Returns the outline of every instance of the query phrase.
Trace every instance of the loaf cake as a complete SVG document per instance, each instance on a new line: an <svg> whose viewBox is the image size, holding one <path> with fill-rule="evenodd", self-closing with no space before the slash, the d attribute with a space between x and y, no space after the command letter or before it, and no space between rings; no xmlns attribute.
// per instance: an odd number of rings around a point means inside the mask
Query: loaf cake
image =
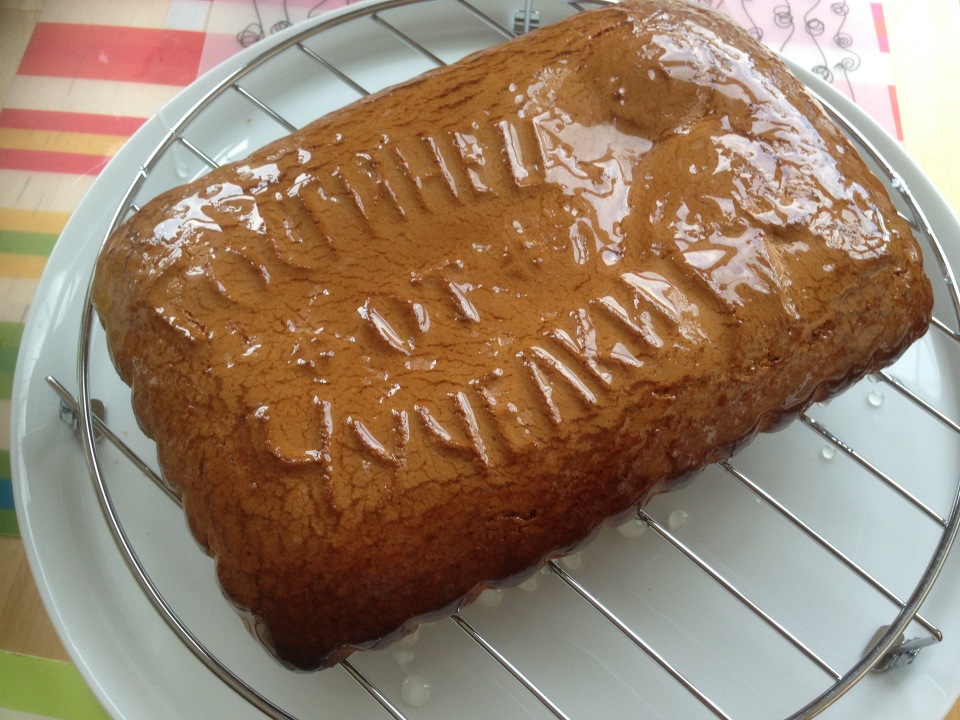
<svg viewBox="0 0 960 720"><path fill-rule="evenodd" d="M156 444L164 477L179 493L190 530L215 561L223 591L274 655L292 668L316 670L399 636L426 619L454 611L484 588L513 582L684 477L894 359L926 330L933 299L917 244L878 181L808 93L775 56L714 12L673 0L639 0L586 12L371 96L146 204L108 239L96 266L93 297L117 371L130 386L137 419Z"/></svg>

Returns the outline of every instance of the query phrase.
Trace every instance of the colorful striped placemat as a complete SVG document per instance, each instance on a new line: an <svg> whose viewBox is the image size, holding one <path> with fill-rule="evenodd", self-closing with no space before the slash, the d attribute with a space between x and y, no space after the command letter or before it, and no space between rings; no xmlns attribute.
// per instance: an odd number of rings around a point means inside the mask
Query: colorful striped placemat
<svg viewBox="0 0 960 720"><path fill-rule="evenodd" d="M85 683L76 667L67 662L23 655L0 650L0 720L107 720L109 716Z"/></svg>

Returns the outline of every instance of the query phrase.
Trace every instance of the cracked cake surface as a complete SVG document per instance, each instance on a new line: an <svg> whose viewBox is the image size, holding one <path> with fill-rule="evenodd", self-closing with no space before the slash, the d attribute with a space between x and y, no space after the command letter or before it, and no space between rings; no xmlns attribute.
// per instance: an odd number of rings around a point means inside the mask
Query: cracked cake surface
<svg viewBox="0 0 960 720"><path fill-rule="evenodd" d="M779 60L717 14L678 1L636 1L584 13L362 100L145 205L109 239L97 264L93 296L115 365L132 390L137 419L156 443L163 474L181 495L190 530L215 559L222 588L281 662L304 669L326 666L466 602L484 587L514 580L686 475L893 359L926 330L933 301L918 247L881 186L842 135Z"/></svg>

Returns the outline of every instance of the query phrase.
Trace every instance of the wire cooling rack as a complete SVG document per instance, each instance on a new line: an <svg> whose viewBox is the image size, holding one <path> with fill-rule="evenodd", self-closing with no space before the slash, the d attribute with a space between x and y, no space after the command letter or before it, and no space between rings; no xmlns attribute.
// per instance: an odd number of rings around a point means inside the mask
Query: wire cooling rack
<svg viewBox="0 0 960 720"><path fill-rule="evenodd" d="M895 169L843 113L823 102L885 182L900 210L920 238L937 297L936 319L926 338L897 365L868 379L828 405L813 407L785 432L761 439L690 486L657 499L619 530L608 530L580 552L551 562L517 589L489 591L431 632L443 640L413 637L387 650L359 654L327 673L346 673L390 718L467 717L479 702L492 715L498 693L507 695L523 717L596 717L583 707L602 708L603 681L593 686L584 700L576 679L592 661L626 706L638 700L627 688L636 672L665 699L635 705L636 716L812 718L870 672L910 664L922 647L941 640L941 629L918 612L944 564L958 528L958 476L950 462L940 477L920 477L904 446L934 444L938 452L960 455L960 429L954 408L940 409L915 381L930 364L955 365L960 348L960 297L945 253L919 202ZM234 159L332 109L409 76L590 6L558 0L477 3L464 0L390 0L351 9L287 32L225 77L176 120L133 176L113 215L111 229L157 193ZM104 517L135 579L167 624L206 668L269 718L304 717L288 697L259 682L242 657L217 653L196 622L182 619L183 601L169 600L142 559L143 540L132 540L103 460L105 441L175 501L149 458L149 443L121 439L133 429L108 423L93 386L109 364L89 301L81 323L77 399L53 376L47 379L61 397L61 416L76 426ZM499 669L479 672L459 687L462 713L428 703L439 665L473 664L478 652ZM433 656L433 675L410 672L416 652ZM846 502L854 500L840 515L816 508L816 502ZM892 575L875 559L908 554ZM643 586L666 577L676 589L663 595ZM598 650L574 628L582 622L585 635L602 635ZM382 50L374 62L368 54L372 43ZM935 440L912 441L912 431ZM699 523L712 512L720 521Z"/></svg>

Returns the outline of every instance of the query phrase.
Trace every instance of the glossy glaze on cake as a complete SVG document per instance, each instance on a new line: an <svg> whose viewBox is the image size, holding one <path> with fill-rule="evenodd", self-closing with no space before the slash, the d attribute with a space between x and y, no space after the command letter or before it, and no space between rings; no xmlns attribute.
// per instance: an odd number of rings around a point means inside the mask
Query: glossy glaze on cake
<svg viewBox="0 0 960 720"><path fill-rule="evenodd" d="M93 296L118 370L132 387L137 418L156 443L165 476L180 491L191 530L216 560L221 586L281 661L300 668L321 667L414 626L418 618L453 609L483 587L519 576L679 478L729 454L737 445L897 357L927 327L932 301L917 246L882 189L847 142L777 59L715 13L672 1L640 2L585 13L357 103L192 184L159 196L109 238L98 265Z"/></svg>

